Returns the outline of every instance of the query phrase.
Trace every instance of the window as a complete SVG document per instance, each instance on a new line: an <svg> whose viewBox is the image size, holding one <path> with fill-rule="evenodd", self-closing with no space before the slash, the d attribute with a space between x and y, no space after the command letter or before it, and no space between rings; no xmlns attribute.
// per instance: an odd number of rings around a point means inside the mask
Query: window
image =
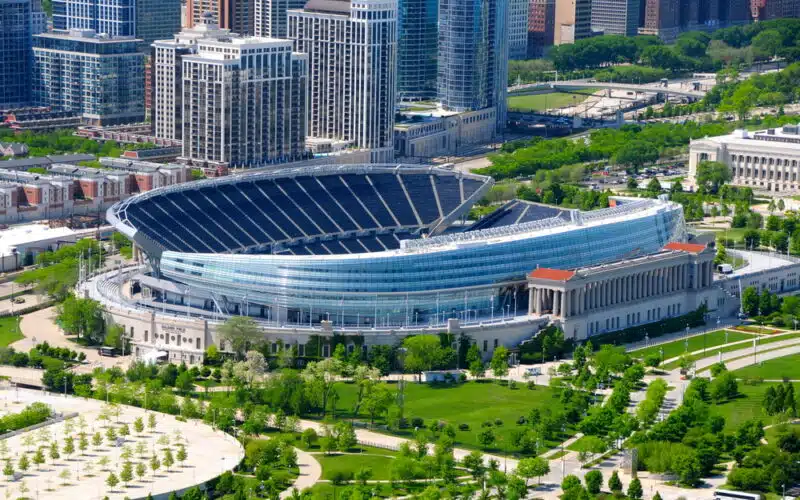
<svg viewBox="0 0 800 500"><path fill-rule="evenodd" d="M495 338L493 343L493 347L496 349L498 346L499 345L498 340L499 339Z"/></svg>
<svg viewBox="0 0 800 500"><path fill-rule="evenodd" d="M483 352L487 352L488 350L488 340L484 340L483 343Z"/></svg>

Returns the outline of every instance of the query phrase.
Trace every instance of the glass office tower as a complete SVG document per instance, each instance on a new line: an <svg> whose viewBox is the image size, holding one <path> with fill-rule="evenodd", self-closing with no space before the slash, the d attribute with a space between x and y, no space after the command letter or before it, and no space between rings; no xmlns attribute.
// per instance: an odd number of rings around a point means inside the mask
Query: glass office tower
<svg viewBox="0 0 800 500"><path fill-rule="evenodd" d="M32 61L32 36L34 32L33 14L34 6L32 0L0 0L0 107L5 108L27 104L30 100L30 84Z"/></svg>
<svg viewBox="0 0 800 500"><path fill-rule="evenodd" d="M438 6L438 0L400 0L398 19L399 26L398 49L398 96L400 100L422 100L436 98L437 82Z"/></svg>
<svg viewBox="0 0 800 500"><path fill-rule="evenodd" d="M441 0L439 4L438 93L444 109L456 111L471 111L493 107L497 108L497 118L498 130L505 126L508 65L508 3L503 0Z"/></svg>

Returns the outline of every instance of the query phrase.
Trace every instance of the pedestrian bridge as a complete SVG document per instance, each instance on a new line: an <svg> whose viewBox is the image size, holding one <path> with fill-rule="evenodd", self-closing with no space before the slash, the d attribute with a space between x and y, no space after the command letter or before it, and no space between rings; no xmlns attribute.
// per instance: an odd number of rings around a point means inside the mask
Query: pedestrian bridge
<svg viewBox="0 0 800 500"><path fill-rule="evenodd" d="M508 95L511 96L532 94L546 90L556 89L561 90L606 89L630 91L645 93L658 93L700 99L705 96L705 91L681 87L665 87L655 83L649 84L632 84L609 82L600 82L584 80L579 80L575 81L569 81L538 83L517 85L508 87Z"/></svg>

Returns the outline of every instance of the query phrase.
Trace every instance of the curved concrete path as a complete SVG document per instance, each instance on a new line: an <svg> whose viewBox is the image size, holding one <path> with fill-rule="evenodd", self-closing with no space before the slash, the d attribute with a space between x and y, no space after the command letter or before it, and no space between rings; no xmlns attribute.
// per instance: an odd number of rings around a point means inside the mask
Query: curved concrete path
<svg viewBox="0 0 800 500"><path fill-rule="evenodd" d="M298 448L295 448L297 455L300 473L290 488L284 491L280 494L280 498L286 498L291 497L295 489L299 492L314 485L321 480L322 469L320 463L314 458L312 454Z"/></svg>

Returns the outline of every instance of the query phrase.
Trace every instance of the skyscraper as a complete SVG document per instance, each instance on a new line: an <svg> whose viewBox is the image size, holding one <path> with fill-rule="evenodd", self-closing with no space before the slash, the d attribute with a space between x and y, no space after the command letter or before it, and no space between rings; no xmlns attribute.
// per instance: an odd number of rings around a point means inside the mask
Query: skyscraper
<svg viewBox="0 0 800 500"><path fill-rule="evenodd" d="M106 34L112 37L135 37L141 40L140 51L149 52L149 45L155 40L170 37L180 30L181 24L180 14L181 10L181 0L53 0L53 29L63 31L74 29L88 29L100 34Z"/></svg>
<svg viewBox="0 0 800 500"><path fill-rule="evenodd" d="M292 53L292 41L265 38L237 36L212 24L202 24L177 34L174 39L154 42L155 83L153 111L156 137L183 140L182 160L195 166L251 167L294 160L302 157L305 151L307 67L307 57L303 54Z"/></svg>
<svg viewBox="0 0 800 500"><path fill-rule="evenodd" d="M798 17L800 14L800 1L796 0L750 0L751 6L751 13L754 21L783 18Z"/></svg>
<svg viewBox="0 0 800 500"><path fill-rule="evenodd" d="M53 29L67 31L73 29L92 30L99 34L106 34L112 37L133 37L136 33L136 0L52 0L53 12Z"/></svg>
<svg viewBox="0 0 800 500"><path fill-rule="evenodd" d="M305 0L255 0L254 7L254 32L255 36L264 37L283 38L287 38L288 14L288 10L295 9L302 9L305 4Z"/></svg>
<svg viewBox="0 0 800 500"><path fill-rule="evenodd" d="M531 0L529 8L528 25L528 58L542 58L547 48L553 45L554 41L555 7L555 0Z"/></svg>
<svg viewBox="0 0 800 500"><path fill-rule="evenodd" d="M680 31L680 2L673 0L646 0L645 7L644 25L639 32L643 34L656 35L668 42L674 41Z"/></svg>
<svg viewBox="0 0 800 500"><path fill-rule="evenodd" d="M398 9L398 92L400 100L415 100L435 98L436 94L437 67L438 19L438 0L399 0Z"/></svg>
<svg viewBox="0 0 800 500"><path fill-rule="evenodd" d="M557 45L574 42L591 36L592 6L592 0L555 0L554 40L554 44Z"/></svg>
<svg viewBox="0 0 800 500"><path fill-rule="evenodd" d="M38 2L34 3L30 0L0 0L0 107L6 108L28 104L31 98L30 89L30 82L32 71L32 37L41 27L37 28L36 15L38 11Z"/></svg>
<svg viewBox="0 0 800 500"><path fill-rule="evenodd" d="M144 119L144 55L136 49L140 41L133 38L114 38L98 35L91 30L73 29L66 33L42 33L34 36L33 101L39 105L52 107L55 111L64 111L80 114L89 124L104 125L139 122Z"/></svg>
<svg viewBox="0 0 800 500"><path fill-rule="evenodd" d="M637 34L639 25L640 5L640 0L593 0L591 7L591 29L595 32L601 32L607 35L614 35L633 36Z"/></svg>
<svg viewBox="0 0 800 500"><path fill-rule="evenodd" d="M393 156L393 134L396 93L397 35L397 0L308 0L303 10L289 10L289 38L293 40L296 51L308 54L309 70L309 137L346 142L356 147L373 150L372 161L389 161Z"/></svg>
<svg viewBox="0 0 800 500"><path fill-rule="evenodd" d="M438 94L443 108L454 111L471 111L495 107L498 131L505 127L508 68L508 19L507 2L503 0L440 0L439 10L438 79Z"/></svg>
<svg viewBox="0 0 800 500"><path fill-rule="evenodd" d="M254 35L254 20L255 0L187 0L186 10L187 14L186 27L191 28L201 21L205 15L210 14L212 22L223 29L228 29L235 33L242 35Z"/></svg>
<svg viewBox="0 0 800 500"><path fill-rule="evenodd" d="M509 0L508 3L509 18L508 23L508 50L510 59L525 59L527 56L528 32L529 0Z"/></svg>
<svg viewBox="0 0 800 500"><path fill-rule="evenodd" d="M136 38L143 40L142 47L145 52L150 52L150 45L155 41L170 38L181 30L181 0L136 0Z"/></svg>

